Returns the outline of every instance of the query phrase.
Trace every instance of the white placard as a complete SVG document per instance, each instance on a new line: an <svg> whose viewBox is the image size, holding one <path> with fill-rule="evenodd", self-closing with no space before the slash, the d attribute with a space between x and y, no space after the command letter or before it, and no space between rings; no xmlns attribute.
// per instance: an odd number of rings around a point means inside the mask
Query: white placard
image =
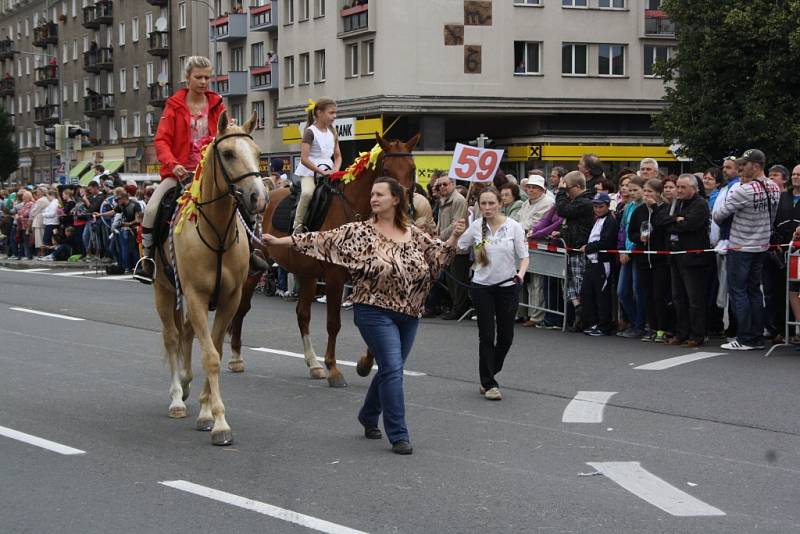
<svg viewBox="0 0 800 534"><path fill-rule="evenodd" d="M455 149L453 159L448 173L451 178L462 180L478 182L488 182L493 179L499 167L503 154L503 150L480 148L470 146L458 143Z"/></svg>

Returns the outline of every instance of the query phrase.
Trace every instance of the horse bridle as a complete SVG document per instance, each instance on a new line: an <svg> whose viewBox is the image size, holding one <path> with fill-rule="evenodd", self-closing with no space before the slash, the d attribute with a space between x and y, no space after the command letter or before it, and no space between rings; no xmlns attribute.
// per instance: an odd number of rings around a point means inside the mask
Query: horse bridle
<svg viewBox="0 0 800 534"><path fill-rule="evenodd" d="M219 163L220 168L227 187L227 191L209 201L202 202L197 202L198 207L204 206L215 202L227 196L233 197L237 203L237 209L240 202L241 192L236 189L235 185L246 178L253 176L263 178L263 174L259 171L254 171L248 172L231 179L228 171L222 161L219 151L218 144L224 140L235 137L246 137L253 141L252 135L242 132L236 132L227 134L215 139L212 145L215 158ZM217 174L215 168L214 173L214 183L217 184Z"/></svg>

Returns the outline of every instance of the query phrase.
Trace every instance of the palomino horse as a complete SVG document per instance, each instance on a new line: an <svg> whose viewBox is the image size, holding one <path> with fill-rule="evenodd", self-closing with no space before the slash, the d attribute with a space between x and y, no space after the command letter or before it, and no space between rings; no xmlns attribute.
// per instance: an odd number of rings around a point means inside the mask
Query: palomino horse
<svg viewBox="0 0 800 534"><path fill-rule="evenodd" d="M185 319L176 307L178 294L162 268L158 270L154 286L156 307L162 322L163 342L171 373L169 417L186 417L187 411L185 403L192 378L191 357L193 338L197 335L202 351L202 363L206 378L200 399L200 409L196 424L197 430L210 431L213 445L229 445L232 441L232 432L225 418L225 410L220 393L219 372L224 336L239 303L242 287L248 271L249 255L246 230L237 214L239 205L250 213L260 213L266 207L267 197L259 170L260 150L250 136L257 119L255 113L241 128L229 125L227 113L223 112L219 120L217 137L207 149L197 183L187 190L184 199L197 195L179 210L195 210L194 221L181 219L182 212L175 217L181 226L174 226L172 242L179 286L183 293ZM208 311L216 305L213 327L209 329ZM164 258L170 258L169 243L165 243L161 251Z"/></svg>
<svg viewBox="0 0 800 534"><path fill-rule="evenodd" d="M327 303L327 325L328 341L324 360L328 371L327 377L330 387L346 387L347 383L336 364L336 340L341 324L341 312L342 290L349 276L347 269L319 261L288 248L264 248L265 253L289 272L294 273L299 281L300 291L296 312L304 347L304 356L311 378L320 379L326 376L312 345L309 333L310 310L316 291L317 278L325 278ZM357 178L343 187L341 196L334 196L321 230L328 230L349 222L367 219L371 214L370 199L373 182L379 176L385 175L396 178L408 191L412 191L416 170L411 152L420 138L418 133L407 142L388 141L376 134L377 140L383 151L377 161L374 169L365 168ZM248 278L244 288L241 303L231 326L231 346L233 355L228 367L235 372L240 372L244 370L241 354L241 332L243 319L249 310L252 294L261 274ZM275 207L289 194L289 189L283 189L274 193L264 215L265 231L276 236L286 235L273 228L271 222ZM372 368L373 359L370 353L359 360L357 371L362 376L367 376Z"/></svg>

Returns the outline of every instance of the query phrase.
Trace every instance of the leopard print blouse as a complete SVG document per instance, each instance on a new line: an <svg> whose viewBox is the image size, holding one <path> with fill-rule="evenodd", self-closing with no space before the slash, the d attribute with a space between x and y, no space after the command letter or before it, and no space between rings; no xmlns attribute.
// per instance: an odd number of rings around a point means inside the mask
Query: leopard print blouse
<svg viewBox="0 0 800 534"><path fill-rule="evenodd" d="M433 283L443 268L451 262L456 252L454 248L414 227L410 228L412 238L406 243L397 243L378 232L370 221L346 224L333 230L292 235L293 245L297 251L319 260L348 268L352 278L353 287L352 302L371 305L421 318L426 298Z"/></svg>

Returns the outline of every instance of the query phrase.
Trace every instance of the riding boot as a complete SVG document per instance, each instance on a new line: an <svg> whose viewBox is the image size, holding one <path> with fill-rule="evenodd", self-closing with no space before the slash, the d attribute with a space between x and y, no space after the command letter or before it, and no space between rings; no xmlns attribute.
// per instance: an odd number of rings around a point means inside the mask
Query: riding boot
<svg viewBox="0 0 800 534"><path fill-rule="evenodd" d="M151 230L143 227L142 240L142 256L134 268L133 278L146 285L151 285L154 280L155 263L152 257L152 246L153 240Z"/></svg>
<svg viewBox="0 0 800 534"><path fill-rule="evenodd" d="M255 249L251 251L249 262L251 274L262 273L269 269L269 264L266 259L263 253L260 249Z"/></svg>

